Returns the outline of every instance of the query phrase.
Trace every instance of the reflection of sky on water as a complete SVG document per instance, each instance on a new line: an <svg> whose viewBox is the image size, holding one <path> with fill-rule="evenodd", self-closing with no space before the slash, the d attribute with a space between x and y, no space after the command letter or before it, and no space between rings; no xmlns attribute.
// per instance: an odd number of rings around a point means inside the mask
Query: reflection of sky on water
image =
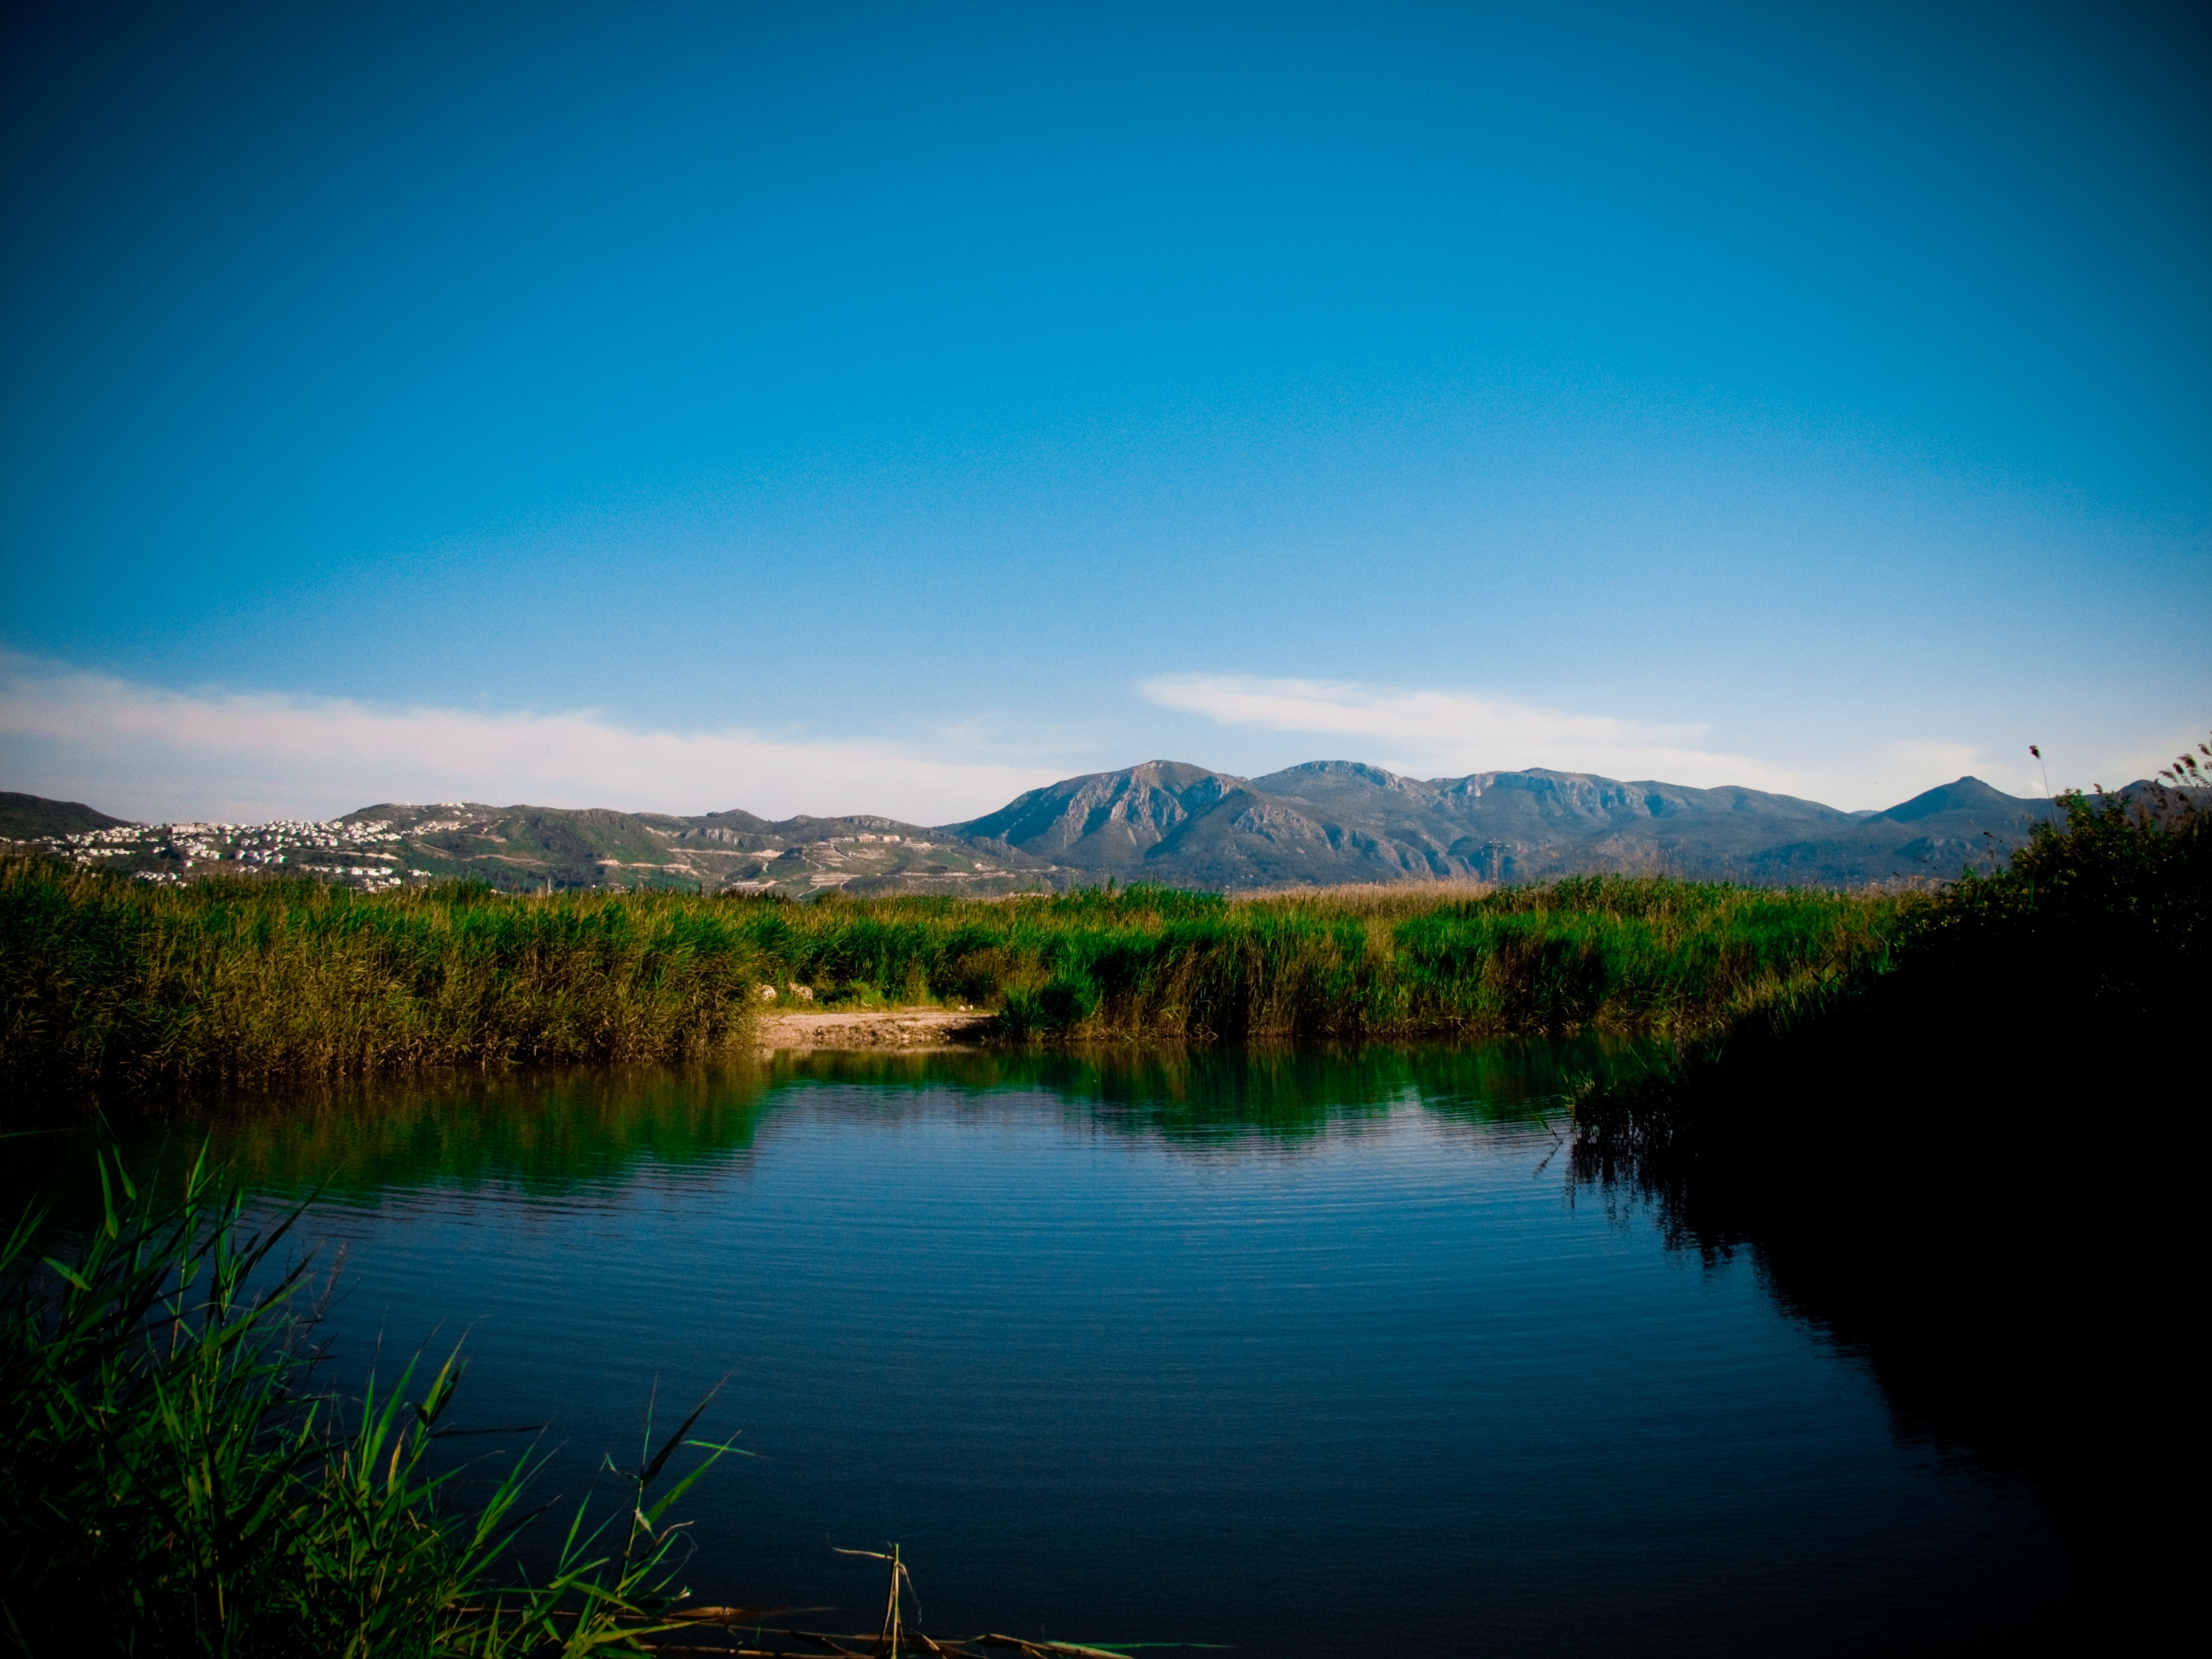
<svg viewBox="0 0 2212 1659"><path fill-rule="evenodd" d="M558 1420L554 1486L574 1493L602 1454L633 1450L647 1395L679 1412L730 1371L711 1422L763 1456L714 1474L689 1506L702 1547L689 1582L705 1598L865 1603L867 1586L828 1546L903 1542L933 1627L1224 1641L1262 1652L1332 1651L1347 1626L1442 1642L1461 1629L1508 1651L1849 1652L2050 1636L2073 1616L2063 1549L2023 1492L1899 1443L1865 1369L1774 1308L1749 1262L1668 1250L1647 1216L1571 1189L1540 1107L1588 1054L1496 1048L1468 1054L1180 1057L1148 1062L834 1061L775 1073L629 1073L416 1094L331 1103L320 1120L239 1120L222 1133L286 1192L354 1134L348 1172L308 1230L345 1249L349 1286L332 1320L343 1353L467 1342L466 1421Z"/></svg>

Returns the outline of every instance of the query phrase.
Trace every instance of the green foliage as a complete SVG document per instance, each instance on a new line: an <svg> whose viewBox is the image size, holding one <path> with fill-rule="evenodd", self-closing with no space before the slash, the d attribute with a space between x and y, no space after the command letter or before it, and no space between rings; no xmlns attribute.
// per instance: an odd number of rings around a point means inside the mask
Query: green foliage
<svg viewBox="0 0 2212 1659"><path fill-rule="evenodd" d="M1963 969L1970 957L1991 969L2061 976L2079 994L2100 1001L2164 1000L2185 963L2201 964L2212 942L2212 817L2190 793L2154 785L2136 798L2072 792L2058 798L2066 827L2039 823L2003 869L1992 875L1968 874L1927 908L1911 939L1915 952L1937 955ZM2185 756L2173 770L2194 778L2193 762Z"/></svg>
<svg viewBox="0 0 2212 1659"><path fill-rule="evenodd" d="M479 882L370 896L307 881L212 879L172 888L17 857L0 861L0 1073L16 1083L132 1088L346 1075L409 1066L673 1058L733 1046L750 1030L762 968L757 949L729 909L654 895L499 896Z"/></svg>
<svg viewBox="0 0 2212 1659"><path fill-rule="evenodd" d="M471 882L370 896L300 882L208 881L172 889L17 859L0 864L0 1073L19 1082L132 1087L354 1075L409 1066L679 1058L743 1045L763 984L811 987L823 1002L950 1001L1002 1009L1002 1035L1215 1040L1255 1036L1473 1036L1597 1031L1690 1036L1881 969L1914 899L1601 877L1486 894L1408 886L1241 899L1139 885L997 902L900 896L805 904L647 893L506 895Z"/></svg>
<svg viewBox="0 0 2212 1659"><path fill-rule="evenodd" d="M1605 877L1482 895L1402 889L1237 899L1139 886L998 902L897 897L795 907L732 902L756 945L787 980L827 991L864 985L886 995L916 987L941 1000L1000 1004L1006 1036L1154 1036L1199 1040L1255 1036L1480 1036L1601 1030L1685 1035L1724 1024L1748 1006L1881 968L1911 899Z"/></svg>
<svg viewBox="0 0 2212 1659"><path fill-rule="evenodd" d="M453 1468L433 1472L432 1448L460 1377L451 1358L413 1398L414 1364L381 1393L372 1376L356 1403L316 1395L300 1298L306 1264L281 1268L275 1255L299 1212L261 1234L246 1234L239 1193L220 1189L201 1159L173 1202L156 1203L104 1152L98 1167L104 1203L87 1237L55 1237L41 1212L27 1212L0 1251L0 1474L10 1499L0 1510L0 1628L16 1651L184 1655L498 1656L622 1650L669 1622L678 1532L661 1524L669 1505L728 1449L686 1439L698 1413L626 1477L622 1510L595 1524L579 1509L549 1577L534 1586L518 1577L514 1551L530 1462L516 1457L481 1506L460 1512L449 1504ZM665 1492L647 1498L680 1444L707 1454Z"/></svg>

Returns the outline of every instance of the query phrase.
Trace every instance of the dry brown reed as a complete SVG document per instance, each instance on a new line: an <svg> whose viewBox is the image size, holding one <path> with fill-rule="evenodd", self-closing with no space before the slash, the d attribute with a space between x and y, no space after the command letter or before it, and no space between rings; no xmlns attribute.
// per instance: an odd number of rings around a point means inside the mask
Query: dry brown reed
<svg viewBox="0 0 2212 1659"><path fill-rule="evenodd" d="M1369 920L1397 921L1419 915L1443 904L1485 899L1500 890L1498 883L1464 878L1389 883L1352 884L1328 887L1300 885L1240 890L1230 896L1230 905L1278 907L1319 917L1352 917Z"/></svg>

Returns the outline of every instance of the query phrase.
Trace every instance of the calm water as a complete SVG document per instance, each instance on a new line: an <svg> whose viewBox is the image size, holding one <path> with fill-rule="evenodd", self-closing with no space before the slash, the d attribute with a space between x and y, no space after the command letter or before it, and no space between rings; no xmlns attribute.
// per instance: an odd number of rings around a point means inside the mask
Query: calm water
<svg viewBox="0 0 2212 1659"><path fill-rule="evenodd" d="M1230 1644L1255 1654L1378 1651L1402 1642L1508 1653L1851 1653L2066 1646L2079 1620L2066 1547L2027 1487L1899 1432L1864 1364L1773 1303L1751 1261L1673 1249L1644 1209L1571 1182L1548 1109L1563 1070L1602 1060L1566 1048L1502 1047L1468 1052L1087 1062L835 1059L769 1070L623 1073L374 1093L227 1121L216 1133L270 1201L328 1182L309 1231L344 1261L332 1330L343 1355L467 1343L465 1424L553 1419L561 1451L545 1489L580 1493L604 1454L633 1459L648 1395L680 1413L726 1372L730 1382L706 1424L759 1454L717 1471L686 1506L700 1545L688 1582L705 1600L839 1605L848 1629L872 1623L874 1571L830 1548L902 1543L931 1631Z"/></svg>

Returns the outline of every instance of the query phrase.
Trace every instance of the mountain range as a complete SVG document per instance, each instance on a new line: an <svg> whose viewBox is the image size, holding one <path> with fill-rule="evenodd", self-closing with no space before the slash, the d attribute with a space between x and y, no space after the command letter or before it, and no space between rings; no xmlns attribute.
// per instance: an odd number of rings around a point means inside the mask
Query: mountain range
<svg viewBox="0 0 2212 1659"><path fill-rule="evenodd" d="M1358 762L1311 762L1249 780L1168 761L1069 780L1025 794L991 815L946 828L964 839L1097 874L1219 889L1463 878L1514 882L1584 872L1652 872L1762 884L1856 885L1903 877L1948 876L2023 842L2033 822L2054 812L2051 802L2013 797L1967 776L1880 812L1850 812L1796 798L1738 787L1705 789L1537 769L1419 781Z"/></svg>
<svg viewBox="0 0 2212 1659"><path fill-rule="evenodd" d="M102 866L163 876L205 872L258 848L256 868L271 868L270 848L300 846L273 862L340 879L381 882L471 874L504 888L667 885L801 895L824 890L988 894L1136 881L1218 890L1454 878L1520 882L1576 873L1657 872L1759 884L1846 887L1920 878L1943 878L2002 857L2056 810L2050 801L2010 796L1968 776L1880 811L1846 811L1789 796L1738 787L1705 789L1533 769L1421 781L1352 761L1313 762L1250 780L1168 760L1050 784L977 819L932 828L871 816L769 820L738 810L693 817L471 803L377 805L277 836L241 825L131 825L82 805L0 794L0 834L88 860L95 836Z"/></svg>

